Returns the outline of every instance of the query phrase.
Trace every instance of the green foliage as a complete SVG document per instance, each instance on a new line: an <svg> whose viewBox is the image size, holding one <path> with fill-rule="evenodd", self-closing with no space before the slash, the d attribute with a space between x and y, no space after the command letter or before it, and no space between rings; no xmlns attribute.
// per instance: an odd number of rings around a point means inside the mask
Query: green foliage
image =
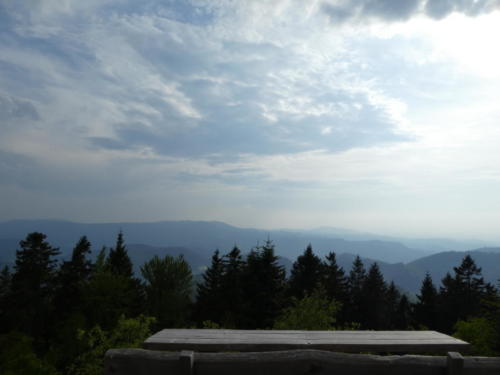
<svg viewBox="0 0 500 375"><path fill-rule="evenodd" d="M94 268L94 270L96 273L100 273L105 271L106 263L106 248L104 245L99 252L97 256Z"/></svg>
<svg viewBox="0 0 500 375"><path fill-rule="evenodd" d="M202 322L202 328L205 329L219 329L223 328L218 323L208 320L206 320Z"/></svg>
<svg viewBox="0 0 500 375"><path fill-rule="evenodd" d="M154 323L155 319L151 317L140 316L134 319L127 319L123 316L119 319L115 328L109 331L102 330L98 325L87 331L83 330L79 331L78 337L80 344L83 348L82 352L69 367L67 371L68 375L102 375L103 371L103 362L106 351L112 348L129 348L140 347L141 343L151 334L150 327Z"/></svg>
<svg viewBox="0 0 500 375"><path fill-rule="evenodd" d="M44 360L38 357L33 350L32 343L32 338L18 332L13 331L8 334L0 335L0 374L5 375L56 375L58 374L55 368Z"/></svg>
<svg viewBox="0 0 500 375"><path fill-rule="evenodd" d="M316 289L312 294L304 296L302 299L292 298L292 305L284 310L282 314L276 321L273 328L285 330L287 329L294 330L329 330L333 329L336 322L336 316L341 307L339 303L334 300L327 297L325 291L321 289Z"/></svg>
<svg viewBox="0 0 500 375"><path fill-rule="evenodd" d="M497 338L497 334L491 321L487 320L486 318L476 317L477 318L472 318L466 321L461 320L456 323L454 328L455 330L453 336L470 343L472 347L470 354L475 355L488 356L492 356L496 355L494 348Z"/></svg>
<svg viewBox="0 0 500 375"><path fill-rule="evenodd" d="M187 319L187 311L191 302L190 297L192 290L192 273L189 265L182 256L176 258L167 255L162 259L156 256L141 267L141 272L146 282L145 288L148 313L155 317L157 320L159 328L180 327L186 323Z"/></svg>
<svg viewBox="0 0 500 375"><path fill-rule="evenodd" d="M26 374L57 375L57 371L71 375L101 375L104 355L109 348L138 347L150 334L151 328L185 327L190 325L192 274L188 263L181 257L155 257L141 267L144 283L133 276L131 263L120 231L115 246L106 257L106 248L101 249L94 266L89 260L90 244L84 236L76 244L70 259L59 267L55 257L60 253L48 243L43 233L29 233L20 245L13 274L5 267L0 273L0 371L1 375ZM272 242L268 240L264 245L252 249L244 260L237 246L222 257L216 252L197 289L196 322L204 328L289 329L320 330L335 329L406 329L410 326L425 326L449 332L473 344L473 354L490 355L500 352L500 299L495 288L483 280L480 269L469 256L442 280L442 286L438 294L428 274L423 282L413 314L408 298L399 291L393 282L388 287L376 263L367 273L361 260L357 257L347 278L336 262L335 253L330 253L323 262L313 252L310 245L294 264L289 292L287 296L284 268L278 265Z"/></svg>
<svg viewBox="0 0 500 375"><path fill-rule="evenodd" d="M138 315L144 311L144 295L143 286L140 280L134 277L132 271L132 264L126 250L123 240L123 235L121 231L118 236L115 248L110 250L108 257L104 260L106 252L104 247L99 253L94 270L88 282L83 290L83 309L89 321L90 326L98 325L106 330L112 328L122 314L128 317L133 317Z"/></svg>
<svg viewBox="0 0 500 375"><path fill-rule="evenodd" d="M132 279L105 271L94 275L83 291L84 306L83 308L90 325L99 325L105 329L109 329L113 327L121 315L132 317L136 315L139 308L142 304L142 300L140 288L142 286L136 284L136 279Z"/></svg>

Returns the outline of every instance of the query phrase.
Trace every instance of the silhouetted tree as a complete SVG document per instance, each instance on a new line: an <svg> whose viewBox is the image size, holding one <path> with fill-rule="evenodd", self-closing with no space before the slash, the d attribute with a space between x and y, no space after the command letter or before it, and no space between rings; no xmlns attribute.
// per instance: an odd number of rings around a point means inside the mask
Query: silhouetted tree
<svg viewBox="0 0 500 375"><path fill-rule="evenodd" d="M362 287L362 301L361 305L363 308L364 314L361 323L362 327L366 329L383 329L387 327L387 317L385 314L385 299L387 291L387 286L381 273L377 263L375 262L370 267Z"/></svg>
<svg viewBox="0 0 500 375"><path fill-rule="evenodd" d="M293 265L289 282L289 295L302 299L306 294L310 294L322 284L324 275L324 265L320 258L315 255L310 244L309 244L302 255L299 256Z"/></svg>
<svg viewBox="0 0 500 375"><path fill-rule="evenodd" d="M141 280L133 276L132 265L131 261L126 250L123 238L123 234L120 230L115 248L111 249L103 265L102 265L105 252L104 247L99 254L97 260L95 270L91 278L84 291L85 299L85 312L91 323L100 325L103 329L110 329L114 327L121 315L130 318L136 317L144 311L145 299L143 286Z"/></svg>
<svg viewBox="0 0 500 375"><path fill-rule="evenodd" d="M481 301L489 296L495 294L495 289L490 283L485 283L483 278L481 275L481 268L477 267L470 255L466 255L463 259L461 265L458 267L454 267L455 275L455 280L462 304L459 319L462 319L478 315L481 310Z"/></svg>
<svg viewBox="0 0 500 375"><path fill-rule="evenodd" d="M254 249L248 254L243 278L243 282L245 315L242 320L242 328L253 329L258 329L271 328L276 318L280 313L284 303L285 277L285 272L282 266L278 264L277 257L274 253L274 246L270 240L267 240L264 245Z"/></svg>
<svg viewBox="0 0 500 375"><path fill-rule="evenodd" d="M123 234L121 230L118 235L115 247L110 249L110 251L106 263L107 270L116 275L120 275L129 278L133 278L133 272L132 263L128 255L124 241Z"/></svg>
<svg viewBox="0 0 500 375"><path fill-rule="evenodd" d="M431 277L429 273L427 272L420 289L420 294L417 295L417 301L414 307L415 319L417 324L432 330L437 329L437 300L438 294Z"/></svg>
<svg viewBox="0 0 500 375"><path fill-rule="evenodd" d="M20 250L16 251L15 272L12 277L11 290L8 300L10 309L9 320L10 328L18 330L34 338L36 348L48 347L47 341L51 332L49 326L50 316L53 312L53 299L55 286L57 262L55 258L59 254L59 250L51 246L46 240L46 235L38 232L34 232L27 235L25 240L20 241Z"/></svg>
<svg viewBox="0 0 500 375"><path fill-rule="evenodd" d="M457 290L458 286L453 277L448 272L441 281L441 285L438 296L438 316L437 325L440 332L451 333L452 329L458 318L458 310L460 307L459 294Z"/></svg>
<svg viewBox="0 0 500 375"><path fill-rule="evenodd" d="M241 255L241 252L237 246L234 246L232 250L223 257L224 272L222 278L222 296L223 312L221 317L222 319L222 325L226 328L236 328L241 324L241 320L244 313L243 308L244 302L243 279L243 275L246 264Z"/></svg>
<svg viewBox="0 0 500 375"><path fill-rule="evenodd" d="M53 315L52 325L53 335L51 346L51 352L50 356L57 365L58 368L65 368L70 365L79 353L77 338L79 330L86 328L87 320L83 312L84 306L84 292L91 277L93 269L92 263L88 257L91 252L91 245L86 236L82 236L73 249L70 261L63 262L57 274L57 286L55 292L54 304L57 314Z"/></svg>
<svg viewBox="0 0 500 375"><path fill-rule="evenodd" d="M336 254L333 252L331 252L326 256L326 260L324 270L324 283L325 289L327 296L334 299L339 302L345 303L347 299L348 289L348 282L344 272L343 268L338 265L336 259Z"/></svg>
<svg viewBox="0 0 500 375"><path fill-rule="evenodd" d="M385 323L383 328L392 329L396 328L399 310L401 298L401 294L392 280L387 289L385 297Z"/></svg>
<svg viewBox="0 0 500 375"><path fill-rule="evenodd" d="M215 250L214 254L213 254L210 267L207 268L202 277L203 281L197 284L197 294L195 308L195 312L196 320L200 323L207 320L220 324L223 313L222 307L223 303L223 296L222 283L224 271L224 264L223 260L220 256L219 250Z"/></svg>
<svg viewBox="0 0 500 375"><path fill-rule="evenodd" d="M92 262L87 257L91 252L91 245L86 236L82 236L74 248L70 261L65 261L61 266L57 275L58 287L56 294L55 303L58 314L58 319L65 318L70 312L81 310L81 305L83 289L85 285L89 280L92 272Z"/></svg>
<svg viewBox="0 0 500 375"><path fill-rule="evenodd" d="M326 294L329 299L334 299L340 307L337 312L337 322L342 324L348 320L346 316L346 307L349 302L348 287L348 281L343 268L338 265L336 259L336 255L334 252L330 252L326 257L326 261L324 267L324 289Z"/></svg>
<svg viewBox="0 0 500 375"><path fill-rule="evenodd" d="M464 320L479 315L482 309L482 301L489 298L494 298L496 293L495 289L491 284L485 283L481 273L481 268L477 267L470 255L466 255L463 259L460 267L454 267L455 276L447 275L442 281L442 285L439 296L440 304L439 302L440 327L444 332L451 333L454 324L459 320Z"/></svg>
<svg viewBox="0 0 500 375"><path fill-rule="evenodd" d="M353 262L352 267L349 274L348 281L349 302L345 309L347 318L350 322L361 323L364 315L363 306L363 287L366 277L366 271L360 257L358 255Z"/></svg>

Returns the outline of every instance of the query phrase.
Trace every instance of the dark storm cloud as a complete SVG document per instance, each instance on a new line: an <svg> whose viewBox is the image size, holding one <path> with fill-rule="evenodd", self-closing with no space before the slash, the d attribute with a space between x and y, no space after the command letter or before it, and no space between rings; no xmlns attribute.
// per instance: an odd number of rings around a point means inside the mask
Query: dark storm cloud
<svg viewBox="0 0 500 375"><path fill-rule="evenodd" d="M408 19L417 14L423 13L432 18L437 19L443 18L454 12L462 13L468 16L475 16L493 11L500 8L500 0L402 0L398 1L390 0L349 0L339 3L334 3L324 2L322 6L323 11L328 15L333 23L341 23L352 19L375 18L387 21L403 21Z"/></svg>

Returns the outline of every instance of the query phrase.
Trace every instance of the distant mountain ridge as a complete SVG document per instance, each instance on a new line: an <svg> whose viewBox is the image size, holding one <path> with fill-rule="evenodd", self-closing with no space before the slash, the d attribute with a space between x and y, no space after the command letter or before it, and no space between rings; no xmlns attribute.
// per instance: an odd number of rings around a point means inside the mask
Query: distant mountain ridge
<svg viewBox="0 0 500 375"><path fill-rule="evenodd" d="M361 258L367 270L372 263L377 262L383 275L387 282L394 281L396 285L411 293L418 293L426 272L430 274L436 287L440 286L442 280L448 272L452 275L454 274L453 268L459 266L462 260L466 255L470 255L475 261L477 266L482 268L482 275L486 281L492 283L495 287L500 277L500 248L479 249L462 252L457 251L443 252L427 256L408 263L387 263L375 259ZM348 274L351 268L355 255L346 253L337 255L338 264L345 269L343 270Z"/></svg>
<svg viewBox="0 0 500 375"><path fill-rule="evenodd" d="M433 254L421 250L410 248L395 241L386 241L379 239L349 240L330 236L340 234L342 230L329 234L329 228L317 230L294 231L290 230L273 230L269 231L236 227L220 222L181 221L146 223L121 223L89 224L50 220L18 220L0 224L0 266L5 265L13 266L19 243L30 232L37 231L47 234L50 244L60 247L64 258L68 257L76 241L83 235L87 235L92 243L94 257L102 246L113 246L119 229L124 232L127 247L137 274L144 263L155 255L162 256L168 254L174 256L183 255L190 264L194 273L201 273L210 263L210 259L215 249L219 249L222 254L229 252L234 245L238 245L244 254L253 247L270 237L276 245L276 252L280 257L280 263L290 270L293 262L310 242L316 254L323 258L330 251L336 251L338 262L348 275L355 256L360 255L367 269L374 261L378 263L385 278L388 282L392 280L403 289L412 293L417 293L426 272L430 273L437 287L447 272L453 273L453 267L458 266L465 255L470 254L483 271L484 279L495 284L500 277L500 248L492 247L466 251L446 251ZM363 238L366 234L346 230L348 238ZM442 240L442 243L453 244L454 240Z"/></svg>
<svg viewBox="0 0 500 375"><path fill-rule="evenodd" d="M293 259L302 253L310 242L315 252L322 256L331 251L353 253L368 257L379 259L386 262L407 262L429 254L429 252L408 247L396 241L372 240L348 240L323 234L285 230L266 230L247 228L239 228L220 222L190 221L168 221L148 223L116 223L90 224L51 220L18 220L0 223L0 239L22 239L30 232L37 231L47 234L49 241L55 246L59 246L64 251L69 251L81 235L86 235L96 249L104 245L112 247L119 229L124 232L126 242L161 247L183 247L212 253L216 249L227 251L237 244L243 251L248 251L268 238L272 239L276 247L277 254Z"/></svg>

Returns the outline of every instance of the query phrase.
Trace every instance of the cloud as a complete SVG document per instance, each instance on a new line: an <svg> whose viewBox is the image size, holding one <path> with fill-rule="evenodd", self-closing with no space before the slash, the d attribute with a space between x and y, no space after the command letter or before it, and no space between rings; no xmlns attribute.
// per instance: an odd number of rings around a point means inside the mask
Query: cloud
<svg viewBox="0 0 500 375"><path fill-rule="evenodd" d="M441 19L454 12L462 13L468 16L476 16L494 11L500 9L500 1L496 0L428 0L425 5L425 13L430 17L436 19Z"/></svg>
<svg viewBox="0 0 500 375"><path fill-rule="evenodd" d="M334 24L340 24L350 20L376 19L389 22L398 21L405 21L412 17L423 14L434 19L442 19L453 13L462 13L468 16L476 16L494 11L500 8L500 0L403 0L399 1L387 0L364 0L360 1L352 0L345 0L343 1L327 1L323 2L321 8Z"/></svg>
<svg viewBox="0 0 500 375"><path fill-rule="evenodd" d="M56 3L47 3L29 19L11 18L17 22L3 57L5 70L21 66L24 74L15 80L44 93L43 100L24 91L19 96L36 103L45 128L81 147L86 144L90 150L103 149L139 150L148 147L160 155L199 158L225 154L228 159L235 159L239 153L270 154L300 152L315 149L325 149L334 152L381 143L409 140L407 135L402 134L388 107L374 102L375 91L369 83L354 77L349 54L339 46L336 40L320 34L310 35L307 24L296 30L291 39L289 33L301 11L284 1L273 7L195 6L188 2L186 6L163 7L156 3L154 7L125 8L121 5L100 7L93 3L83 8L68 1L56 12ZM259 14L267 10L283 17L286 28L270 34L271 23L256 24L248 14ZM320 48L337 49L327 60L317 60ZM45 26L49 24L59 29L60 33L48 33ZM83 17L92 10L97 14L89 22ZM309 43L318 38L326 43L316 46ZM322 134L324 127L331 128L330 134ZM30 64L36 60L43 64Z"/></svg>
<svg viewBox="0 0 500 375"><path fill-rule="evenodd" d="M13 97L8 95L0 95L0 116L1 120L5 122L9 122L14 120L25 119L36 121L40 119L40 116L34 105L31 102Z"/></svg>
<svg viewBox="0 0 500 375"><path fill-rule="evenodd" d="M494 13L477 18L454 15L438 22L434 21L455 11L473 16L494 10L498 2L357 1L300 2L293 0L276 0L271 2L197 1L51 1L3 2L0 10L0 198L10 206L5 218L30 214L30 207L55 212L54 216L90 220L143 220L194 218L228 220L240 225L283 226L292 225L328 223L349 216L350 223L365 222L379 214L397 224L404 216L434 205L428 216L461 205L473 212L476 199L460 200L474 192L495 201L497 196L482 194L498 185L496 172L498 135L495 130L498 88L494 38L499 23ZM488 81L473 73L489 71ZM14 202L25 200L27 205L16 209ZM479 49L477 40L486 41Z"/></svg>

